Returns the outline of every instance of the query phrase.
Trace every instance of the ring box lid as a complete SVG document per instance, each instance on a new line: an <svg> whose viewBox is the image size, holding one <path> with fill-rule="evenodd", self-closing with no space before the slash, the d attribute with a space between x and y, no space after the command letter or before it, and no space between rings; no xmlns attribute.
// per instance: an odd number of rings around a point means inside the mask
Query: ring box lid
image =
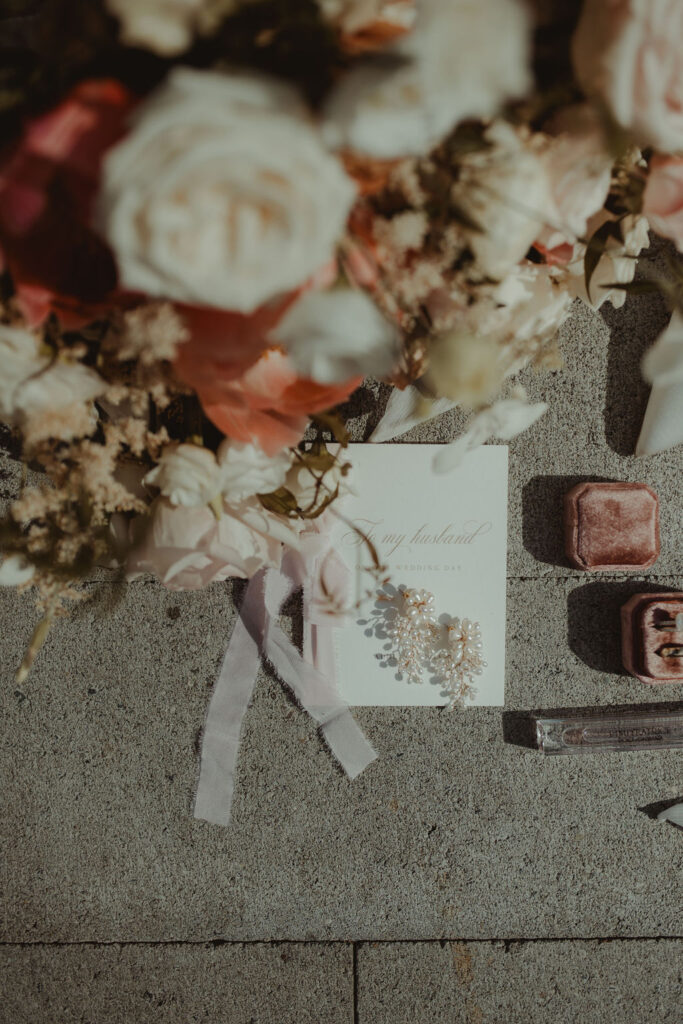
<svg viewBox="0 0 683 1024"><path fill-rule="evenodd" d="M649 568L656 560L660 551L658 497L646 484L623 482L582 482L573 487L565 496L565 547L567 556L575 567L587 571L624 571Z"/></svg>

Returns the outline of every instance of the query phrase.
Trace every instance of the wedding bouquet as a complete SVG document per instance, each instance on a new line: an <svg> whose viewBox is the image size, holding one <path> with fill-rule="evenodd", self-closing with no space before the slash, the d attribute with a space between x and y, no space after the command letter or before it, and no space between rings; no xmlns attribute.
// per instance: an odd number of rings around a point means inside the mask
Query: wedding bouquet
<svg viewBox="0 0 683 1024"><path fill-rule="evenodd" d="M441 469L488 436L512 437L543 413L505 383L530 361L552 370L562 364L553 341L574 300L621 305L627 292L659 287L678 305L683 277L673 260L666 281L634 279L638 255L648 244L648 227L683 247L683 6L674 0L587 0L586 4L484 0L12 0L0 21L0 122L4 143L0 156L0 417L16 434L24 464L45 474L10 504L0 525L1 584L36 588L43 617L20 672L25 676L54 616L81 592L75 586L96 564L122 565L129 576L153 572L169 588L194 588L275 566L348 487L347 437L338 407L369 376L394 386L393 433L455 402L476 412L465 435L444 450Z"/></svg>

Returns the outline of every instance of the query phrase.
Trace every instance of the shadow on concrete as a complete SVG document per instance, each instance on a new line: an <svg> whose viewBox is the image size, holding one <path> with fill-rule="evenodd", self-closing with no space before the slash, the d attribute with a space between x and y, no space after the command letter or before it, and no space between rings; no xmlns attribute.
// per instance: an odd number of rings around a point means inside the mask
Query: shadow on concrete
<svg viewBox="0 0 683 1024"><path fill-rule="evenodd" d="M363 435L362 440L367 441L383 416L393 389L390 385L374 382L372 386L366 384L355 391L348 401L338 406L337 411L343 421L358 419L367 416L367 419L363 426Z"/></svg>
<svg viewBox="0 0 683 1024"><path fill-rule="evenodd" d="M5 424L0 423L0 451L4 451L13 459L18 460L21 456L21 442L18 434Z"/></svg>
<svg viewBox="0 0 683 1024"><path fill-rule="evenodd" d="M536 716L534 712L526 711L511 711L503 713L503 738L506 743L531 749L537 749L536 725L535 720Z"/></svg>
<svg viewBox="0 0 683 1024"><path fill-rule="evenodd" d="M549 475L534 477L524 486L522 496L523 513L522 519L523 542L526 549L536 560L553 565L567 567L571 566L564 552L564 529L563 500L565 493L579 482L609 482L608 478L596 476L557 476Z"/></svg>
<svg viewBox="0 0 683 1024"><path fill-rule="evenodd" d="M611 581L602 579L572 590L568 596L568 640L571 650L588 666L601 672L627 675L622 663L621 650L621 608L635 593L655 593L666 592L671 588L642 581Z"/></svg>
<svg viewBox="0 0 683 1024"><path fill-rule="evenodd" d="M658 815L683 800L683 794L677 798L651 803L638 808L642 812L652 819L657 819ZM681 827L674 824L676 823L671 823L676 827Z"/></svg>

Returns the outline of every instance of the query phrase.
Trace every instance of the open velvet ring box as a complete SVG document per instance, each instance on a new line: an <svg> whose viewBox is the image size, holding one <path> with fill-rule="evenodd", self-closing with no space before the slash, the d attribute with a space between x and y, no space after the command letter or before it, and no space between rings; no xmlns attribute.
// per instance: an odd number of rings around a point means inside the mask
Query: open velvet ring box
<svg viewBox="0 0 683 1024"><path fill-rule="evenodd" d="M622 658L625 668L635 677L648 684L683 683L683 593L640 593L634 595L622 608Z"/></svg>
<svg viewBox="0 0 683 1024"><path fill-rule="evenodd" d="M575 567L587 571L622 571L643 570L653 565L660 552L658 497L646 484L622 482L582 482L573 487L565 496L565 547L568 558Z"/></svg>

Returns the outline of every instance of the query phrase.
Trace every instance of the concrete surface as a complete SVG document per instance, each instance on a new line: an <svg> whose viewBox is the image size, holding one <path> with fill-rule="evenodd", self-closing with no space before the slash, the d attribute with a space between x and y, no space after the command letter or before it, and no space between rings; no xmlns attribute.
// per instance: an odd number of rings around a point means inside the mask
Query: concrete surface
<svg viewBox="0 0 683 1024"><path fill-rule="evenodd" d="M352 1020L353 987L352 948L347 944L207 944L189 945L183 943L171 946L128 945L90 946L29 946L0 948L0 1020L7 1024L82 1024L87 1021L99 1024L190 1024L208 1021L253 1024L347 1024Z"/></svg>
<svg viewBox="0 0 683 1024"><path fill-rule="evenodd" d="M551 1022L562 1024L640 1024L651 1021L678 1024L683 997L682 977L683 941L623 942L490 943L362 944L358 951L358 1020L381 1024L520 1024Z"/></svg>
<svg viewBox="0 0 683 1024"><path fill-rule="evenodd" d="M682 836L639 812L638 807L679 795L681 754L675 751L546 760L537 752L504 742L501 710L481 708L451 714L435 709L366 709L356 712L381 758L352 784L334 767L309 718L292 704L279 685L263 676L247 719L240 759L232 827L226 830L189 817L196 769L195 743L231 620L227 589L218 586L205 595L171 594L151 584L130 587L118 605L61 621L27 684L2 690L4 780L9 803L2 823L8 850L3 866L6 907L5 939L114 941L206 939L493 938L676 934L680 926ZM509 580L508 710L671 699L681 693L678 687L650 689L616 672L616 646L593 637L590 623L602 615L584 581ZM2 621L12 626L9 662L14 662L29 634L30 597L13 616L14 594L1 592ZM573 643L604 669L590 668L567 642L567 618L576 620Z"/></svg>
<svg viewBox="0 0 683 1024"><path fill-rule="evenodd" d="M475 709L450 716L435 709L364 709L356 714L382 756L352 785L335 768L309 720L267 675L261 675L244 731L231 829L193 821L190 812L197 763L195 746L215 673L231 629L238 586L217 586L202 594L172 594L143 581L120 593L111 582L88 587L94 599L56 627L26 684L16 687L11 675L35 622L30 598L0 591L0 777L2 781L0 938L14 1015L0 1006L0 1023L84 1020L175 1020L139 1003L140 981L172 994L200 986L188 1020L274 1021L305 1018L312 951L320 949L329 992L345 990L334 1017L321 995L319 1021L433 1021L598 1020L628 986L634 1021L655 1024L680 1011L680 943L682 934L683 834L648 817L647 807L683 796L680 751L552 760L521 746L523 711L567 706L683 701L683 687L647 688L621 673L618 646L618 608L632 592L650 588L683 589L681 473L683 448L645 459L630 457L648 392L636 372L640 356L667 320L658 302L646 298L605 316L579 308L563 332L567 370L550 376L523 374L530 396L549 400L549 414L511 446L507 709ZM582 575L569 568L560 553L560 495L576 478L644 479L660 493L663 555L645 576ZM355 438L361 439L381 412L383 391L368 388L356 403ZM463 995L451 951L438 940L472 941L473 982ZM253 999L250 979L276 970L283 986L277 1012ZM279 946L205 946L212 940L296 940L291 966L276 964ZM412 432L407 441L448 440L462 416L457 412ZM131 1015L101 1003L107 990L131 998ZM356 942L355 998L348 1001L349 946L332 943ZM10 457L1 489L8 495L18 475ZM548 1003L535 1002L535 977L542 977ZM224 1012L233 992L243 992L244 1003ZM82 964L76 985L63 964ZM425 1010L411 1018L411 998Z"/></svg>

